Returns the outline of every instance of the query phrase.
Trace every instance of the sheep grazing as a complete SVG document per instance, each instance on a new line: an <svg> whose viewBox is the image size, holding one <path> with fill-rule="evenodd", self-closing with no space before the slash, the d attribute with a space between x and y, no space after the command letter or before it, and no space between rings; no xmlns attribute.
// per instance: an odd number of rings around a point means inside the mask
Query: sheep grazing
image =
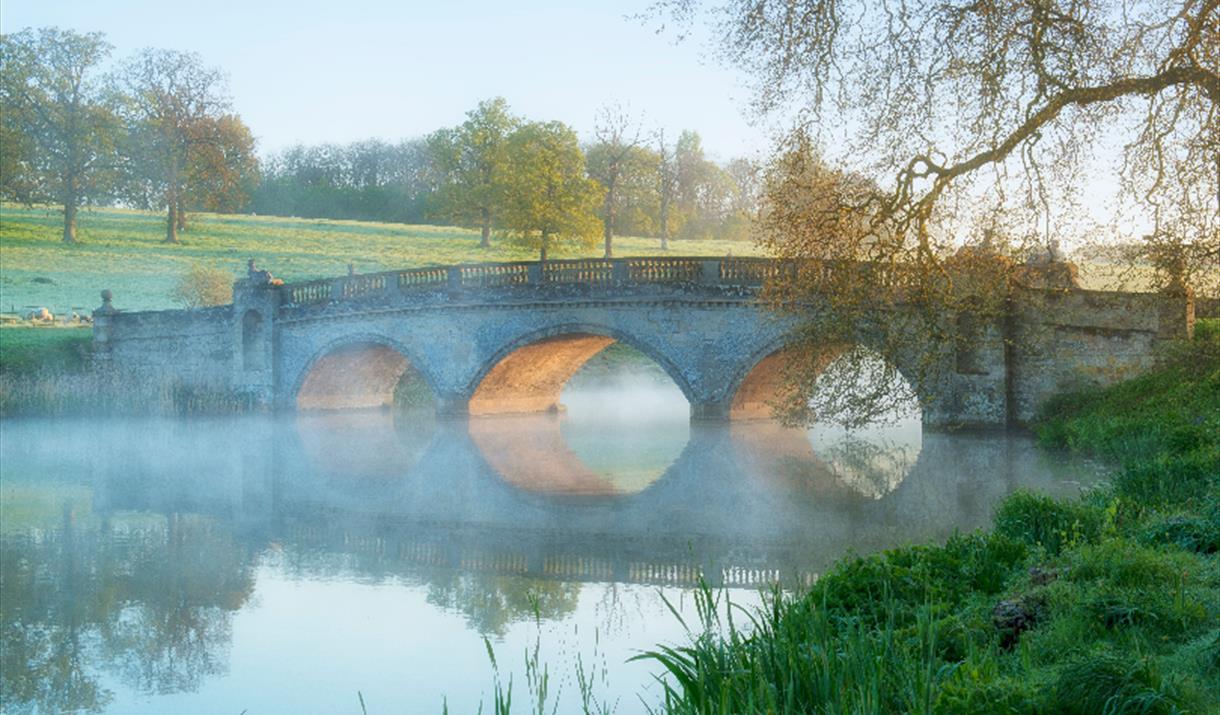
<svg viewBox="0 0 1220 715"><path fill-rule="evenodd" d="M55 317L47 307L41 307L27 314L27 320L34 322L39 322L50 323L54 321Z"/></svg>

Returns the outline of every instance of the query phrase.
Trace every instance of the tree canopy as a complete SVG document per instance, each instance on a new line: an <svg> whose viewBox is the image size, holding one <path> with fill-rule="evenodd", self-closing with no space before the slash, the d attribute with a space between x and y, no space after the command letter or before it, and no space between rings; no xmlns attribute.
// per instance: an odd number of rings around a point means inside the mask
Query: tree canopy
<svg viewBox="0 0 1220 715"><path fill-rule="evenodd" d="M723 58L746 72L754 81L754 112L794 120L798 129L780 146L764 184L762 231L766 245L779 257L801 259L851 256L859 265L851 271L807 270L793 272L771 292L778 306L821 306L808 310L791 379L807 386L823 366L817 349L845 323L843 315L887 317L874 321L882 355L912 349L911 341L953 342L958 336L942 322L945 315L972 313L959 324L983 324L998 316L1007 286L1021 279L1023 258L1039 244L1048 255L1061 238L1083 244L1091 237L1125 251L1132 265L1155 270L1160 286L1217 290L1220 274L1220 0L754 0L704 4L694 0L663 0L652 10L687 29L706 20ZM1108 196L1114 197L1110 220L1097 224L1086 209ZM925 385L935 384L935 374L907 376ZM919 313L894 310L898 305L923 307ZM816 149L832 149L833 162Z"/></svg>
<svg viewBox="0 0 1220 715"><path fill-rule="evenodd" d="M1045 242L1062 236L1082 203L1091 201L1097 152L1121 146L1121 161L1113 168L1121 199L1114 222L1135 220L1149 227L1145 257L1164 270L1166 246L1182 264L1175 267L1195 277L1220 262L1220 19L1220 0L762 0L718 3L707 12L724 58L745 70L755 81L754 108L762 114L794 109L813 133L847 138L841 156L850 170L880 179L887 191L871 200L877 224L910 237L914 250L928 256L960 239L962 205L985 203L1017 237ZM688 26L704 14L698 0L664 0L653 9Z"/></svg>
<svg viewBox="0 0 1220 715"><path fill-rule="evenodd" d="M99 67L112 49L100 33L81 34L68 30L47 28L0 36L0 138L3 142L0 188L5 196L22 201L55 201L64 208L63 242L71 243L76 241L76 212L80 204L108 196L113 186L117 142L120 128L111 98L99 76Z"/></svg>
<svg viewBox="0 0 1220 715"><path fill-rule="evenodd" d="M481 246L490 246L490 235L498 212L503 204L508 168L508 138L520 125L520 120L511 114L505 99L499 97L482 102L467 114L467 120L457 127L439 130L429 137L428 145L435 171L440 179L434 204L436 213L460 225L477 226L481 229Z"/></svg>
<svg viewBox="0 0 1220 715"><path fill-rule="evenodd" d="M116 76L116 82L123 91L124 111L130 126L126 153L132 166L128 197L135 202L149 207L160 206L167 209L166 242L176 243L186 207L194 198L199 205L215 204L217 183L227 187L241 184L240 174L252 162L252 143L249 132L235 115L229 115L229 101L223 75L219 70L205 66L198 54L148 48L128 61ZM237 176L216 177L207 172L220 163ZM224 163L230 157L237 162L232 168Z"/></svg>
<svg viewBox="0 0 1220 715"><path fill-rule="evenodd" d="M586 177L583 157L575 131L560 122L532 122L519 127L510 138L510 161L502 219L505 230L517 243L539 251L541 260L545 261L551 248L558 242L589 244L595 240L600 226L595 212L603 192L596 182Z"/></svg>

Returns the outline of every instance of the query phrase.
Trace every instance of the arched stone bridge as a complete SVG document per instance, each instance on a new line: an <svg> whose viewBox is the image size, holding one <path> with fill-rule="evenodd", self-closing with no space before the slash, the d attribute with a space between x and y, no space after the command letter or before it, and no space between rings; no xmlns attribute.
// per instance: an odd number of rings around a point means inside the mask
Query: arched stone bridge
<svg viewBox="0 0 1220 715"><path fill-rule="evenodd" d="M632 345L662 367L690 402L694 420L765 416L780 381L781 354L796 319L771 313L757 302L758 289L779 267L766 259L666 257L479 264L412 269L288 284L272 284L256 277L235 283L233 305L193 311L121 312L106 302L95 314L95 355L112 370L132 372L142 380L245 393L260 404L282 410L364 408L389 405L401 376L411 366L428 382L441 413L460 415L543 411L553 408L566 381L591 357L616 340ZM1187 335L1194 317L1190 296L1101 292L1072 289L1020 289L1008 317L981 329L965 355L939 355L947 363L942 382L921 395L925 424L1003 426L1029 420L1045 397L1065 388L1116 380L1151 366L1159 344Z"/></svg>

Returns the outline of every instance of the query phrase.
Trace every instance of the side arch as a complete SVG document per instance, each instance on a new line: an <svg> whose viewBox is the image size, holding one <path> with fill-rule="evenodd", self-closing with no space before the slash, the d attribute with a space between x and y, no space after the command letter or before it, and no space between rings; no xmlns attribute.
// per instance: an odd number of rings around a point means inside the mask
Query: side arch
<svg viewBox="0 0 1220 715"><path fill-rule="evenodd" d="M383 335L368 333L357 333L332 340L314 352L299 370L291 386L290 401L298 410L322 410L361 409L387 407L393 404L395 389L407 370L413 370L422 376L433 395L437 394L434 382L421 361L415 358L409 348L398 341Z"/></svg>
<svg viewBox="0 0 1220 715"><path fill-rule="evenodd" d="M693 403L691 387L682 372L663 352L627 333L604 325L581 323L564 323L523 334L499 347L480 367L466 386L470 415L545 411L556 405L564 385L588 360L614 342L621 342L637 350L659 365L677 386L687 400Z"/></svg>
<svg viewBox="0 0 1220 715"><path fill-rule="evenodd" d="M741 364L731 380L728 393L729 399L728 415L730 420L751 419L767 419L771 417L771 404L791 390L786 381L787 363L800 340L789 334L764 344ZM913 391L915 386L900 360L894 361L883 358L867 340L854 343L827 343L813 365L813 372L818 376L837 359L855 349L862 349L872 352L892 366ZM924 404L922 396L915 394L922 408Z"/></svg>

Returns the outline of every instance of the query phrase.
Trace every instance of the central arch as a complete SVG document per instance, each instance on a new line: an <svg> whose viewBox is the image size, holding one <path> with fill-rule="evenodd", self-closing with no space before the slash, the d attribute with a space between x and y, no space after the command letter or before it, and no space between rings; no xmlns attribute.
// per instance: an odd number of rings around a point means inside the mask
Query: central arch
<svg viewBox="0 0 1220 715"><path fill-rule="evenodd" d="M621 342L637 350L660 366L679 388L688 402L692 402L690 389L680 371L658 352L616 331L597 326L581 325L566 325L545 329L519 338L497 352L473 382L467 411L471 416L555 411L559 409L559 400L566 383L590 359L615 342Z"/></svg>

